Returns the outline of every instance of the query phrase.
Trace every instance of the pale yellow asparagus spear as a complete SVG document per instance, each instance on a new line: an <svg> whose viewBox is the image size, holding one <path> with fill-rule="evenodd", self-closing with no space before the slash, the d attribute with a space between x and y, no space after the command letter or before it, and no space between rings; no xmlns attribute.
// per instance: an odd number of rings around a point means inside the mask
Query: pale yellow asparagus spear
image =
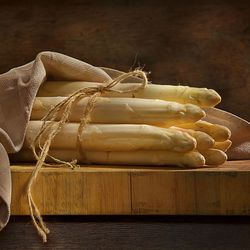
<svg viewBox="0 0 250 250"><path fill-rule="evenodd" d="M196 131L191 129L184 129L176 127L173 127L180 130L184 132L186 132L194 138L196 139L197 145L196 149L199 151L200 150L205 150L213 147L215 143L214 139L212 137L205 133L200 131Z"/></svg>
<svg viewBox="0 0 250 250"><path fill-rule="evenodd" d="M191 104L182 104L159 100L155 100L132 98L98 98L91 115L91 122L96 123L120 123L143 124L156 124L161 123L167 126L197 121L205 116L205 112L198 106ZM40 120L57 104L65 99L67 97L39 97L36 98L32 109L31 120ZM74 104L70 114L69 120L73 122L79 122L81 119L86 106L86 104L89 98L84 98ZM60 118L61 114L57 117Z"/></svg>
<svg viewBox="0 0 250 250"><path fill-rule="evenodd" d="M149 84L143 89L137 92L133 93L119 93L109 92L103 93L103 96L108 97L132 97L150 99L159 99L168 101L172 101L180 103L189 103L204 107L212 107L218 104L221 100L221 98L217 92L211 89L203 88L199 88L184 86L165 85ZM46 82L42 84L38 92L37 96L49 97L50 96L67 96L82 88L87 87L91 87L104 85L100 83L82 82L55 82ZM123 90L128 90L132 88L135 88L140 84L136 83L123 83L115 86L114 89Z"/></svg>
<svg viewBox="0 0 250 250"><path fill-rule="evenodd" d="M81 148L90 151L121 151L144 150L165 150L181 152L185 152L193 150L196 145L195 139L185 132L180 131L172 128L166 129L148 125L120 124L88 124L82 135ZM76 149L77 145L77 135L79 124L75 123L68 123L63 126L62 130L58 133L52 142L51 148L58 149ZM28 148L34 140L42 125L42 121L29 121L23 147ZM41 143L47 138L46 132Z"/></svg>
<svg viewBox="0 0 250 250"><path fill-rule="evenodd" d="M200 153L204 156L206 163L206 165L220 165L224 163L227 159L227 155L222 151L217 149L209 149L205 151L200 151Z"/></svg>
<svg viewBox="0 0 250 250"><path fill-rule="evenodd" d="M172 152L166 151L132 151L128 152L124 151L110 152L105 152L87 151L80 153L76 150L51 150L50 155L64 161L69 161L77 159L79 163L88 164L92 164L131 165L167 165L185 167L195 168L199 167L203 167L205 163L205 159L200 153L193 151L185 153ZM16 154L10 154L10 160L14 162L34 162L35 160L33 154L30 150L22 150ZM47 157L47 162L51 161L49 157Z"/></svg>
<svg viewBox="0 0 250 250"><path fill-rule="evenodd" d="M229 149L232 144L233 143L229 140L225 140L227 141L219 142L215 142L214 146L213 147L214 149L218 149L225 152Z"/></svg>
<svg viewBox="0 0 250 250"><path fill-rule="evenodd" d="M194 123L184 124L177 125L177 127L189 129L191 129L204 132L211 136L215 141L217 141L221 142L229 139L231 135L231 131L226 127L221 125L216 124L212 124L208 122L204 121L198 121Z"/></svg>

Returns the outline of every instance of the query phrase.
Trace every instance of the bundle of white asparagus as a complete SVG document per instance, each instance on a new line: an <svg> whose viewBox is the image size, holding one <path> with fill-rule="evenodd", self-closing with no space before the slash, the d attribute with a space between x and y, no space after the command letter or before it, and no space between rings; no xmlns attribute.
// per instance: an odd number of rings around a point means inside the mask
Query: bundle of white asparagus
<svg viewBox="0 0 250 250"><path fill-rule="evenodd" d="M201 120L205 115L202 107L213 107L221 101L220 96L214 90L203 88L197 88L185 86L177 86L149 84L145 88L134 93L105 92L102 96L98 97L91 115L91 123L87 125L82 134L80 146L77 142L77 130L89 97L84 98L74 103L69 116L69 121L54 138L50 147L49 155L64 161L70 161L76 158L79 163L138 165L171 165L187 167L202 167L208 165L216 165L223 164L227 158L226 151L231 145L229 129L223 126L206 122ZM27 130L23 148L19 153L12 156L12 160L29 162L34 160L33 152L29 149L42 125L42 118L55 106L77 90L87 87L99 86L101 83L85 82L45 82L40 88L34 103L30 120ZM115 85L115 89L125 90L139 83ZM58 114L58 120L64 114ZM43 140L47 138L45 132ZM52 159L47 157L48 162Z"/></svg>

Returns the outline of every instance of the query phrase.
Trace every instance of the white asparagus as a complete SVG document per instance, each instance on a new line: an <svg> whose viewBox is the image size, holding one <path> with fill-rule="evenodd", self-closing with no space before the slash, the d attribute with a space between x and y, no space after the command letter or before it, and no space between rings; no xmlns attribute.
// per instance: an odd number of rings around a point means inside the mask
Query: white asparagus
<svg viewBox="0 0 250 250"><path fill-rule="evenodd" d="M196 121L198 122L177 125L177 127L189 129L191 129L204 132L211 136L215 141L221 142L229 139L231 135L231 131L226 127L221 125L215 124L210 123L205 121Z"/></svg>
<svg viewBox="0 0 250 250"><path fill-rule="evenodd" d="M96 123L117 123L152 124L157 124L161 123L167 126L197 121L205 116L205 112L198 106L191 104L182 104L159 100L154 100L134 98L105 98L99 97L91 114L91 122ZM67 97L39 97L36 98L32 109L31 120L40 120L57 104L64 100ZM69 119L72 122L79 122L81 119L86 106L86 104L89 98L84 98L73 105ZM60 118L61 114L57 117Z"/></svg>
<svg viewBox="0 0 250 250"><path fill-rule="evenodd" d="M88 164L94 164L127 165L165 165L185 167L194 168L203 167L205 163L205 159L200 153L193 151L185 153L172 152L166 151L139 151L123 152L119 151L115 152L106 152L86 151L79 155L79 151L73 150L51 150L50 155L61 160L70 162L72 160L77 159L79 163ZM34 162L35 160L33 154L30 150L21 150L19 153L9 155L12 162ZM51 161L49 157L47 157L47 162Z"/></svg>
<svg viewBox="0 0 250 250"><path fill-rule="evenodd" d="M224 152L225 152L229 149L232 144L232 141L228 140L221 142L215 142L215 143L213 147L214 149L218 149Z"/></svg>
<svg viewBox="0 0 250 250"><path fill-rule="evenodd" d="M180 103L189 103L204 107L213 107L218 104L221 100L220 95L215 91L211 89L204 88L200 88L185 86L163 85L153 84L149 84L143 89L139 91L132 93L121 93L107 92L103 93L103 96L108 97L132 97L150 99L159 99L168 101L172 101ZM80 89L87 87L94 87L99 86L104 84L102 83L85 82L55 81L50 81L43 83L39 89L37 96L43 97L58 96L67 96L71 94ZM122 90L123 91L138 87L140 85L137 83L123 83L115 86L114 89Z"/></svg>
<svg viewBox="0 0 250 250"><path fill-rule="evenodd" d="M224 163L227 159L227 155L223 151L216 149L207 149L209 150L199 152L204 156L206 164L207 165L220 165Z"/></svg>
<svg viewBox="0 0 250 250"><path fill-rule="evenodd" d="M123 151L146 150L165 150L181 152L185 152L193 150L196 146L196 140L187 133L173 128L165 129L153 126L147 125L121 124L88 124L83 132L80 148L89 151ZM77 123L67 123L55 137L51 145L51 149L68 149L77 150L77 135L79 124ZM29 121L23 147L28 149L35 139L42 125L43 121ZM46 132L41 141L42 145L47 136Z"/></svg>
<svg viewBox="0 0 250 250"><path fill-rule="evenodd" d="M205 150L213 147L215 143L214 139L212 137L205 133L200 131L196 131L191 129L184 129L176 127L172 127L178 129L184 132L186 132L190 135L196 140L197 144L196 148L198 151L201 150Z"/></svg>

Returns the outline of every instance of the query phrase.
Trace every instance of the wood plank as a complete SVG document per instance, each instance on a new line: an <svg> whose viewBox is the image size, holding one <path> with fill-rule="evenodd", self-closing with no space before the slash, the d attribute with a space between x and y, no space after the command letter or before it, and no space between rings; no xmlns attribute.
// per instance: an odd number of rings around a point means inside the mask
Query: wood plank
<svg viewBox="0 0 250 250"><path fill-rule="evenodd" d="M132 192L132 212L135 214L169 214L192 215L196 214L201 215L250 215L250 161L236 161L234 162L227 162L224 166L217 169L201 169L183 172L169 172L165 171L161 172L154 172L138 174L132 174L131 184Z"/></svg>
<svg viewBox="0 0 250 250"><path fill-rule="evenodd" d="M43 168L37 180L33 190L34 198L41 210L41 214L55 215L70 214L74 215L109 214L158 214L181 215L250 215L250 160L244 161L230 161L217 168L185 169L181 169L168 167L104 166L83 166L74 170L63 168ZM29 177L33 169L33 165L11 165L13 186L12 205L12 214L17 215L25 215L29 214L26 198L23 194Z"/></svg>
<svg viewBox="0 0 250 250"><path fill-rule="evenodd" d="M86 172L82 169L78 171L68 171L64 169L58 169L43 169L35 184L32 192L39 208L41 209L41 213L51 215L55 214L59 215L68 214L66 215L75 214L130 214L131 209L130 192L130 178L128 173L108 172L103 173L99 172ZM12 180L13 184L12 201L12 214L17 215L26 215L30 213L27 205L27 199L24 193L27 182L32 170L32 166L24 169L20 167L12 167Z"/></svg>

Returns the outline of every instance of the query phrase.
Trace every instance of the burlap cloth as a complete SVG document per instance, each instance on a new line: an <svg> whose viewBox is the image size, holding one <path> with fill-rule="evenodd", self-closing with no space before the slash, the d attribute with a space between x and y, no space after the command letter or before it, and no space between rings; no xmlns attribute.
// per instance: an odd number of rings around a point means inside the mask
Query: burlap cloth
<svg viewBox="0 0 250 250"><path fill-rule="evenodd" d="M99 82L106 82L111 80L111 76L102 69L70 57L54 52L43 52L38 54L35 60L25 65L11 70L4 74L0 75L0 230L6 225L9 219L10 215L11 187L11 180L10 165L8 157L8 153L13 153L17 152L21 149L24 139L27 124L29 120L32 107L35 97L39 87L46 79L53 80L77 80ZM208 114L207 121L211 116L211 121L226 125L232 130L232 137L233 145L228 155L233 159L250 159L250 124L243 120L226 112L222 114L217 110L207 110Z"/></svg>

